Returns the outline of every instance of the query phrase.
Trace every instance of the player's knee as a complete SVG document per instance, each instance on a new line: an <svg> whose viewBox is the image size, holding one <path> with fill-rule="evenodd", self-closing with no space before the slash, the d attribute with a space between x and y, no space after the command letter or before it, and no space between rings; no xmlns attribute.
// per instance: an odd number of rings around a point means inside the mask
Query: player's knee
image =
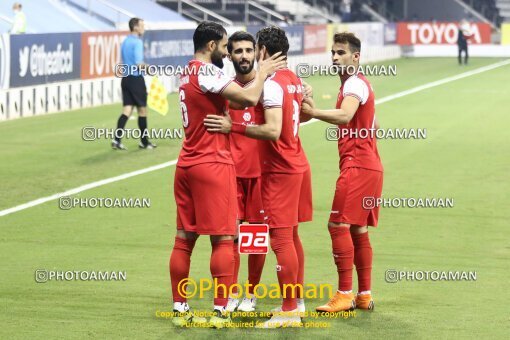
<svg viewBox="0 0 510 340"><path fill-rule="evenodd" d="M185 234L184 230L177 230L176 236L179 238L184 239L188 238L186 236L186 232Z"/></svg>
<svg viewBox="0 0 510 340"><path fill-rule="evenodd" d="M145 107L137 107L137 109L138 115L142 117L146 117L147 115L147 108Z"/></svg>
<svg viewBox="0 0 510 340"><path fill-rule="evenodd" d="M329 222L328 224L328 228L337 228L335 227L342 228L350 228L351 226L350 224L344 223Z"/></svg>
<svg viewBox="0 0 510 340"><path fill-rule="evenodd" d="M222 241L234 240L235 238L235 236L231 235L211 235L210 238L211 244L213 244Z"/></svg>
<svg viewBox="0 0 510 340"><path fill-rule="evenodd" d="M197 237L198 239L198 234L191 232L187 232L183 230L177 230L176 237L192 241L196 241Z"/></svg>
<svg viewBox="0 0 510 340"><path fill-rule="evenodd" d="M363 226L351 225L350 230L352 234L361 234L366 233L368 232L368 228L367 226Z"/></svg>
<svg viewBox="0 0 510 340"><path fill-rule="evenodd" d="M293 246L293 240L280 239L276 238L270 238L270 244L271 248L275 254L277 254L284 251L288 249L288 247Z"/></svg>
<svg viewBox="0 0 510 340"><path fill-rule="evenodd" d="M270 241L271 249L276 253L283 251L294 245L294 240L292 230L289 228L279 228L275 229L270 229Z"/></svg>
<svg viewBox="0 0 510 340"><path fill-rule="evenodd" d="M133 106L124 106L122 112L125 116L130 117L132 113L133 109Z"/></svg>

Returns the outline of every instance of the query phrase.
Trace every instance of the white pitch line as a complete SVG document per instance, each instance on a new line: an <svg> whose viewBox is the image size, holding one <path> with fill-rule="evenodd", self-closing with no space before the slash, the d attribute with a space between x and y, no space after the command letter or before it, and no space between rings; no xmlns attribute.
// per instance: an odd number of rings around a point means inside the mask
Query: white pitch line
<svg viewBox="0 0 510 340"><path fill-rule="evenodd" d="M3 216L26 209L60 198L60 197L73 195L87 190L126 179L132 177L154 171L175 165L177 162L177 160L174 160L146 168L127 173L117 176L105 179L80 186L70 190L34 200L11 208L0 211L0 216Z"/></svg>
<svg viewBox="0 0 510 340"><path fill-rule="evenodd" d="M177 163L177 159L171 161L149 167L102 180L83 185L67 191L40 198L17 206L0 211L0 217L4 216L33 207L59 198L63 196L70 196L88 190L136 176L172 166ZM431 88L435 87L464 78L501 67L510 64L510 59L506 60L455 75L422 85L381 98L375 101L376 105L390 101L412 94ZM301 124L302 126L317 122L316 118Z"/></svg>

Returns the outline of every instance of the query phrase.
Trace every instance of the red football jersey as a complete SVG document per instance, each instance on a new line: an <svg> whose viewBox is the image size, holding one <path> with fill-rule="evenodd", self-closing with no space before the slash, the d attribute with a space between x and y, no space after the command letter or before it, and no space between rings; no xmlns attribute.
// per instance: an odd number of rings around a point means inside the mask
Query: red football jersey
<svg viewBox="0 0 510 340"><path fill-rule="evenodd" d="M259 177L261 172L258 147L259 141L240 134L232 133L230 135L230 147L236 170L236 176L242 178L252 178ZM261 103L259 103L253 107L247 107L243 109L234 109L230 107L228 110L233 122L249 125L260 124L263 120L263 107ZM235 80L233 80L242 87L248 86L252 81L244 84Z"/></svg>
<svg viewBox="0 0 510 340"><path fill-rule="evenodd" d="M340 109L343 98L347 96L353 96L360 101L360 105L353 117L349 123L338 126L339 130L338 147L340 158L340 170L352 167L357 167L379 171L383 171L383 169L377 149L374 122L375 124L375 97L372 87L363 74L357 74L349 77L341 86L337 101L336 108Z"/></svg>
<svg viewBox="0 0 510 340"><path fill-rule="evenodd" d="M208 133L203 123L207 114L224 115L225 108L225 100L221 95L222 91L229 85L232 79L224 74L221 69L212 64L208 64L195 60L190 60L187 71L180 77L179 98L185 136L180 154L178 159L177 166L186 167L198 164L214 162L230 164L234 164L231 155L228 135L220 133Z"/></svg>
<svg viewBox="0 0 510 340"><path fill-rule="evenodd" d="M276 141L260 141L259 146L260 155L261 159L262 173L304 173L309 167L309 165L299 137L300 114L303 97L303 88L301 80L289 69L283 69L276 72L265 81L263 94L261 100L264 109L282 107L282 127L280 138Z"/></svg>

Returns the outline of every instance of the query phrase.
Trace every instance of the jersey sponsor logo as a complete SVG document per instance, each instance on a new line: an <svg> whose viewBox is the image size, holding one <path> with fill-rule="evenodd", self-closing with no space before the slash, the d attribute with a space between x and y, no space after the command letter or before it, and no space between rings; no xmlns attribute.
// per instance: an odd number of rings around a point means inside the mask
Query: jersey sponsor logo
<svg viewBox="0 0 510 340"><path fill-rule="evenodd" d="M251 121L251 117L252 119L250 112L244 112L243 117L244 121L248 122Z"/></svg>
<svg viewBox="0 0 510 340"><path fill-rule="evenodd" d="M267 254L269 249L269 226L266 224L239 224L239 236L238 245L240 254Z"/></svg>

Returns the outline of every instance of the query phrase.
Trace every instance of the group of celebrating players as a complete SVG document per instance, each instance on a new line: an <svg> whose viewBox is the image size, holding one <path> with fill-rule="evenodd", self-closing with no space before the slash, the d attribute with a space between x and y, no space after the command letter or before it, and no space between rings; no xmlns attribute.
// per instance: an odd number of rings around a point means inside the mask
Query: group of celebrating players
<svg viewBox="0 0 510 340"><path fill-rule="evenodd" d="M270 247L276 255L277 265L276 270L283 297L282 305L272 310L272 318L257 326L264 328L299 326L305 307L302 289L291 288L304 284L305 255L298 232L298 223L312 221L312 188L310 167L299 137L299 123L315 118L349 130L378 128L375 116L374 92L363 74L340 74L341 85L335 110L321 110L315 106L312 88L288 69L286 60L289 44L284 30L274 26L262 28L255 36L241 30L227 38L227 32L220 24L205 21L199 24L193 35L195 54L188 67L199 72L186 73L180 78L179 97L185 137L175 172L174 193L177 206L177 231L169 265L175 316L172 322L179 327L191 322L208 322L212 327L221 328L231 322L230 311L255 311L256 300L251 289L240 301L220 289L215 293L213 315L208 321L193 314L178 285L189 276L192 251L199 235L209 235L212 247L210 270L215 281L228 287L237 282L240 261L237 243L237 225L243 222L269 224ZM374 305L371 294L372 251L366 226L377 226L378 208L364 209L362 205L363 197L381 197L383 170L374 138L353 138L350 133L338 140L340 159L340 176L337 182L328 227L331 236L333 255L339 276L338 291L327 303L315 309L320 312L338 312L357 308L371 310ZM333 65L359 65L361 43L353 33L335 33L331 54ZM248 280L252 289L259 283L265 260L265 254L250 254L248 258ZM236 74L234 79L223 73L223 58L228 57L232 61ZM358 278L358 294L352 293L352 271L355 264Z"/></svg>

